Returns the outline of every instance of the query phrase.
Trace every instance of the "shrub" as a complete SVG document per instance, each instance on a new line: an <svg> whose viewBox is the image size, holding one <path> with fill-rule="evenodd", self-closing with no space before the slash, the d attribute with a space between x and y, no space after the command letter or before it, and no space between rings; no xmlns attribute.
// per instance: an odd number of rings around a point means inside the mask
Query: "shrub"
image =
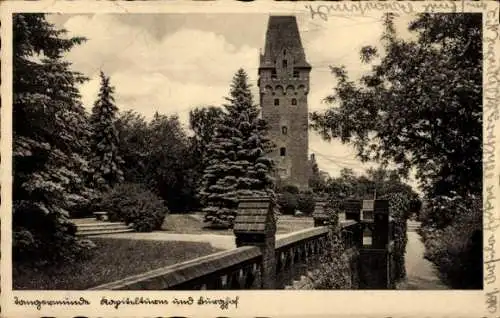
<svg viewBox="0 0 500 318"><path fill-rule="evenodd" d="M34 261L41 265L63 262L70 262L78 257L75 250L77 242L75 235L76 231L76 227L73 223L69 221L65 215L66 212L61 210L60 214L41 209L39 205L34 204L30 201L18 201L14 203L13 223L15 224L13 231L13 258L15 261L28 262Z"/></svg>
<svg viewBox="0 0 500 318"><path fill-rule="evenodd" d="M16 217L22 217L25 221L22 227L18 225L13 231L13 262L30 263L39 266L45 266L57 264L70 263L83 258L87 258L93 248L93 243L87 240L78 240L75 235L76 231L76 227L72 222L67 219L58 218L54 215L47 216L36 213L36 210L25 210L26 207L22 207L16 204ZM28 212L33 212L27 216Z"/></svg>
<svg viewBox="0 0 500 318"><path fill-rule="evenodd" d="M330 230L328 234L325 247L319 257L318 268L308 275L307 279L311 282L315 289L357 289L359 285L358 269L359 251L355 248L347 250L342 239L341 229L338 225L338 213L332 209L328 209L329 213L329 224Z"/></svg>
<svg viewBox="0 0 500 318"><path fill-rule="evenodd" d="M426 248L425 258L435 264L443 282L453 288L460 289L482 289L483 270L482 255L482 202L480 196L463 197L455 194L451 196L439 196L428 201L422 215L423 223L420 231ZM450 215L454 216L452 220L448 219ZM447 214L445 217L440 214Z"/></svg>
<svg viewBox="0 0 500 318"><path fill-rule="evenodd" d="M312 191L308 190L309 191L304 191L299 194L298 199L298 208L299 210L307 215L311 215L314 211L315 205L315 201L316 201L314 193Z"/></svg>
<svg viewBox="0 0 500 318"><path fill-rule="evenodd" d="M298 187L293 185L286 185L282 187L281 192L286 192L297 195L300 192Z"/></svg>
<svg viewBox="0 0 500 318"><path fill-rule="evenodd" d="M279 211L284 214L288 214L293 215L297 209L298 207L298 202L297 197L295 194L288 192L284 192L278 195L278 199Z"/></svg>
<svg viewBox="0 0 500 318"><path fill-rule="evenodd" d="M94 206L91 200L89 200L83 204L77 205L71 208L69 212L70 217L73 218L83 218L92 217L95 210Z"/></svg>
<svg viewBox="0 0 500 318"><path fill-rule="evenodd" d="M389 201L390 215L394 221L394 226L393 230L394 236L394 249L393 254L395 266L394 271L394 284L406 278L405 257L407 241L407 220L410 214L408 211L410 210L410 199L407 194L400 192L395 192L387 195L381 198Z"/></svg>
<svg viewBox="0 0 500 318"><path fill-rule="evenodd" d="M131 224L136 231L141 232L149 232L160 228L168 211L168 209L162 200L152 192L143 188L140 184L119 184L101 197L100 206L102 210L108 212L110 221L122 221L127 224Z"/></svg>

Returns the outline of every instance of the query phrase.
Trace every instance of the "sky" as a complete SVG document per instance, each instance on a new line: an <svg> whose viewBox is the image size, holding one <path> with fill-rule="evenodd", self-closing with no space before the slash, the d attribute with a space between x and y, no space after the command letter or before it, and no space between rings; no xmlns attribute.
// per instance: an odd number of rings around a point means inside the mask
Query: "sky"
<svg viewBox="0 0 500 318"><path fill-rule="evenodd" d="M257 75L259 52L264 49L266 28L269 15L260 13L188 13L156 14L92 14L72 15L52 14L47 18L58 27L66 29L70 36L83 36L87 38L87 42L72 49L65 58L73 63L73 68L91 79L80 87L84 107L90 110L97 96L100 70L110 76L112 85L116 88L115 99L119 110L133 110L150 119L156 111L169 115L177 114L184 127L188 129L189 111L196 107L209 105L220 106L229 92L229 86L234 73L241 67L247 71L256 101L258 100ZM320 111L330 107L322 100L334 91L335 81L329 70L329 66L345 66L351 79L357 79L372 67L360 63L359 50L366 45L378 46L383 29L380 15L351 17L336 16L326 21L311 18L305 14L296 14L298 25L307 60L312 66L310 77L309 111ZM355 158L354 149L335 140L328 142L311 130L309 134L309 153L314 153L320 169L329 173L331 177L338 176L341 168L352 168L358 175L376 163L363 164ZM397 32L405 36L405 26L411 17L400 17L397 21ZM410 179L409 184L415 186L415 181Z"/></svg>

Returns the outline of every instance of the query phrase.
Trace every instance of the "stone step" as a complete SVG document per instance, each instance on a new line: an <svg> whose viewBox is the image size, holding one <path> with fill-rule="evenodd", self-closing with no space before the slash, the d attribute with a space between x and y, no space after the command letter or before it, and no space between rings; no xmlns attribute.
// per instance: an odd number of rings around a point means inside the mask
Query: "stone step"
<svg viewBox="0 0 500 318"><path fill-rule="evenodd" d="M135 231L131 228L126 227L121 229L111 230L105 229L107 230L99 230L89 231L77 232L76 235L79 236L91 236L107 234L126 233Z"/></svg>
<svg viewBox="0 0 500 318"><path fill-rule="evenodd" d="M125 225L115 225L117 226L107 227L102 227L98 226L96 227L92 227L81 229L83 228L77 228L77 233L85 233L97 231L101 231L103 232L108 231L125 230L129 229L129 227Z"/></svg>
<svg viewBox="0 0 500 318"><path fill-rule="evenodd" d="M81 218L73 219L72 218L73 222L79 223L80 222L84 222L88 221L92 222L93 221L97 221L96 218L92 217L89 217L85 218Z"/></svg>
<svg viewBox="0 0 500 318"><path fill-rule="evenodd" d="M126 226L125 223L121 222L95 222L93 223L85 223L77 224L77 228L80 229L100 228L111 228L116 226L120 226L122 225Z"/></svg>

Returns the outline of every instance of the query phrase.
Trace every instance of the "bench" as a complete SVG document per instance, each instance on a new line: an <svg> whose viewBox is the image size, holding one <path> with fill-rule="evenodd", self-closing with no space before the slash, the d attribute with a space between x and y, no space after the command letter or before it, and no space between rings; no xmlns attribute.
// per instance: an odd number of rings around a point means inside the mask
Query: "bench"
<svg viewBox="0 0 500 318"><path fill-rule="evenodd" d="M96 218L96 220L105 221L109 220L108 219L108 217L107 212L93 212L93 213Z"/></svg>

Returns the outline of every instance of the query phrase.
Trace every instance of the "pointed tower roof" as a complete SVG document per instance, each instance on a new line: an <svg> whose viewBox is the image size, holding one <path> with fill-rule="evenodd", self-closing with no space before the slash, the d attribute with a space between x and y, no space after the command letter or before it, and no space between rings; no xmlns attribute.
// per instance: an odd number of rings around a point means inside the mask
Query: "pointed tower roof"
<svg viewBox="0 0 500 318"><path fill-rule="evenodd" d="M295 61L295 67L300 67L311 68L310 64L306 62L304 50L302 45L297 23L295 16L270 16L269 18L264 53L261 57L261 67L264 68L269 66L270 67L276 57L281 53L283 49L287 49L290 54L293 54Z"/></svg>

